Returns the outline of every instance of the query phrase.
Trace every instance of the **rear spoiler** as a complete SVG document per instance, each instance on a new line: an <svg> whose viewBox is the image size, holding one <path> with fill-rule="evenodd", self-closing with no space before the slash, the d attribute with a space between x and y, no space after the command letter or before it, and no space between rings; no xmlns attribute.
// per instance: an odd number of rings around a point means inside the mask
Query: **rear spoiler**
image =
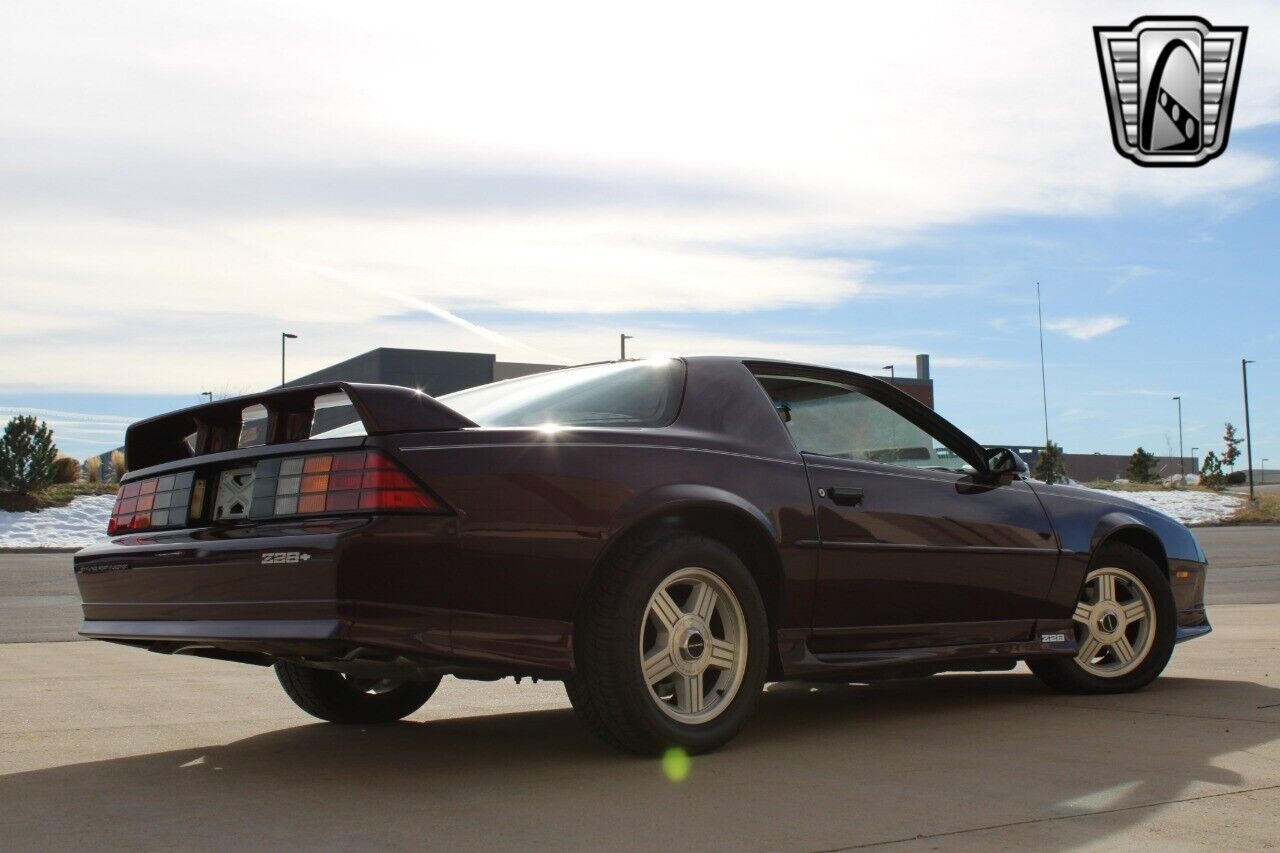
<svg viewBox="0 0 1280 853"><path fill-rule="evenodd" d="M369 435L426 431L446 431L479 426L421 391L400 386L341 382L285 388L227 399L196 406L136 422L127 428L125 444L126 463L131 470L238 448L243 409L260 404L267 412L266 445L279 444L309 438L317 397L340 392L348 397ZM186 440L194 435L194 450Z"/></svg>

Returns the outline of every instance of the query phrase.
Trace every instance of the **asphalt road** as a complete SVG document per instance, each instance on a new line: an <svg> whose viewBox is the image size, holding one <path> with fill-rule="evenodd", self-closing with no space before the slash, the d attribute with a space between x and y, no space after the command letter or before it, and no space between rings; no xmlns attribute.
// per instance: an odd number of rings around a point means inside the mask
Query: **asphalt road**
<svg viewBox="0 0 1280 853"><path fill-rule="evenodd" d="M73 640L80 618L79 601L71 569L71 555L56 553L0 554L0 643ZM1217 527L1197 529L1196 533L1207 553L1211 565L1206 597L1209 605L1235 603L1280 603L1280 527Z"/></svg>
<svg viewBox="0 0 1280 853"><path fill-rule="evenodd" d="M1255 849L1280 842L1280 527L1198 531L1214 565L1210 590L1215 634L1179 647L1165 675L1139 694L1093 697L1050 694L1027 672L949 675L860 686L771 684L743 735L717 754L694 758L687 779L671 781L658 761L621 756L597 744L575 721L560 684L445 680L437 694L405 723L348 728L317 723L287 701L269 669L160 655L99 643L12 642L37 636L68 638L77 618L67 555L0 555L0 627L12 641L0 646L0 849L113 849L558 849L841 850L880 845L922 849Z"/></svg>

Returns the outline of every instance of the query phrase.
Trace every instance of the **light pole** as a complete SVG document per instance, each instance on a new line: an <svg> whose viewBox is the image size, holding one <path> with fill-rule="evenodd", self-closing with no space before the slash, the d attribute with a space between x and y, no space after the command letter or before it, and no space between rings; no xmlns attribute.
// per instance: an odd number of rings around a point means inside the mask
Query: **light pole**
<svg viewBox="0 0 1280 853"><path fill-rule="evenodd" d="M200 392L202 396L207 398L207 402L211 403L213 400L213 392L209 391L203 391L205 392Z"/></svg>
<svg viewBox="0 0 1280 853"><path fill-rule="evenodd" d="M281 386L285 385L285 365L286 343L287 339L297 339L298 335L285 332L281 332Z"/></svg>
<svg viewBox="0 0 1280 853"><path fill-rule="evenodd" d="M620 334L620 360L624 361L627 359L626 352L626 344L627 340L633 339L635 336L624 334Z"/></svg>
<svg viewBox="0 0 1280 853"><path fill-rule="evenodd" d="M1171 398L1177 402L1179 434L1179 449L1180 479L1181 483L1185 486L1185 465L1183 449L1183 432L1182 423L1181 396L1175 396Z"/></svg>
<svg viewBox="0 0 1280 853"><path fill-rule="evenodd" d="M892 381L895 377L895 373L893 365L886 365L881 368L883 370L888 370Z"/></svg>
<svg viewBox="0 0 1280 853"><path fill-rule="evenodd" d="M1249 490L1249 496L1252 503L1255 499L1251 452L1252 446L1250 430L1250 422L1247 377L1247 365L1254 362L1253 360L1241 359L1246 435L1245 439L1247 458Z"/></svg>

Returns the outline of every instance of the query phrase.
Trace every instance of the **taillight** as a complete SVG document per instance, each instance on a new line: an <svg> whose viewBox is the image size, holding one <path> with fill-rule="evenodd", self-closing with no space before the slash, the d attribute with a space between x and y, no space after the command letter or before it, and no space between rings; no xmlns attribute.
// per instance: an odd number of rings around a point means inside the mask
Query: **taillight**
<svg viewBox="0 0 1280 853"><path fill-rule="evenodd" d="M129 482L120 488L108 525L108 534L166 527L180 526L187 521L193 473L189 471Z"/></svg>
<svg viewBox="0 0 1280 853"><path fill-rule="evenodd" d="M367 511L399 511L444 512L443 505L386 457L377 451L360 452L266 460L259 462L255 471L253 499L249 517L255 518Z"/></svg>

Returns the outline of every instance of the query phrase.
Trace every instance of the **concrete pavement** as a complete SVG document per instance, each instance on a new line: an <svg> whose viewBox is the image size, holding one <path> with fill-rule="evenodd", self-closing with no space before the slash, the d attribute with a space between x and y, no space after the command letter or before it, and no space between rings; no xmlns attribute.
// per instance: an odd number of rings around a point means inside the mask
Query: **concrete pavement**
<svg viewBox="0 0 1280 853"><path fill-rule="evenodd" d="M269 670L210 661L165 657L99 644L8 644L0 649L0 835L13 849L154 848L541 848L827 850L898 842L910 847L1102 847L1129 846L1255 848L1280 841L1280 634L1275 606L1232 605L1216 609L1217 634L1179 648L1169 672L1146 691L1119 697L1069 697L1048 693L1029 674L953 675L867 686L778 685L767 691L747 731L722 752L697 758L685 782L668 782L656 761L620 756L596 744L575 721L559 685L446 681L439 694L407 723L355 729L314 723L286 700Z"/></svg>
<svg viewBox="0 0 1280 853"><path fill-rule="evenodd" d="M830 850L881 844L923 849L1066 848L1256 849L1280 840L1280 605L1225 604L1213 608L1214 635L1179 647L1165 676L1140 694L1076 698L1049 693L1023 669L1007 674L953 675L864 686L773 685L743 735L718 754L696 758L686 781L669 782L657 761L620 756L599 745L576 723L559 684L472 683L446 679L437 695L407 722L385 727L337 727L314 722L285 699L270 670L206 660L171 658L98 643L11 643L0 646L0 845L12 849L155 848L538 848ZM1215 567L1210 599L1275 600L1279 528L1199 531ZM57 606L58 587L0 580L0 618ZM53 561L27 571L66 578L67 555L37 555ZM12 555L0 558L0 576L12 572ZM29 632L33 617L6 629Z"/></svg>

